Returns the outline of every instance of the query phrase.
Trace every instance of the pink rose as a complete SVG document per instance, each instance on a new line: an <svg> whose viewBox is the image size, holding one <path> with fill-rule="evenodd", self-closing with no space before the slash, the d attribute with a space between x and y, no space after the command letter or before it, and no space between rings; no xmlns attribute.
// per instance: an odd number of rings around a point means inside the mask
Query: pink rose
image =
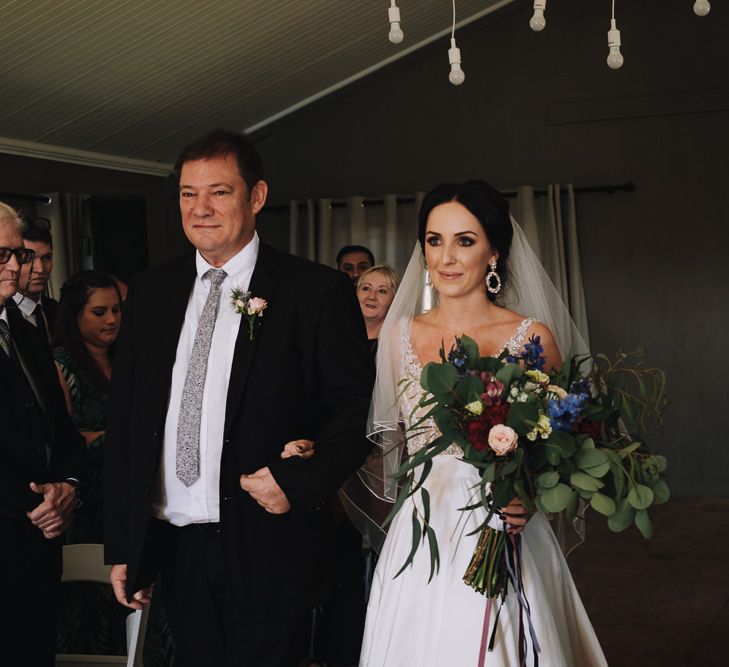
<svg viewBox="0 0 729 667"><path fill-rule="evenodd" d="M267 306L267 302L264 298L254 297L249 300L248 307L249 312L256 315L260 314Z"/></svg>
<svg viewBox="0 0 729 667"><path fill-rule="evenodd" d="M497 424L489 430L488 441L489 445L494 452L499 456L503 456L516 449L517 445L518 437L516 433L512 428L502 424Z"/></svg>

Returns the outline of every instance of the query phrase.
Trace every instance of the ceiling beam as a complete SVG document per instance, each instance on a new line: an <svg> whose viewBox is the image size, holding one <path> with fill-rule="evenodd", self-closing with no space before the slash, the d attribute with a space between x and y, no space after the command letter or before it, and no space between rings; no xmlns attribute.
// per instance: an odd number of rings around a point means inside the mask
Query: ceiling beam
<svg viewBox="0 0 729 667"><path fill-rule="evenodd" d="M156 176L168 176L173 166L167 163L148 161L53 145L0 137L0 153L73 164L98 168Z"/></svg>

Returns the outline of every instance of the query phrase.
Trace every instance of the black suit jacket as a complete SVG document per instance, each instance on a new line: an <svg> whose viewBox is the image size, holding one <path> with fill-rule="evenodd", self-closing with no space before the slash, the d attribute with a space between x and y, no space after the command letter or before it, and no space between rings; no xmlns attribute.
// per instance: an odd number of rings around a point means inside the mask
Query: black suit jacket
<svg viewBox="0 0 729 667"><path fill-rule="evenodd" d="M41 395L44 411L39 406L25 375L5 353L0 350L0 456L2 460L0 467L0 510L25 519L25 513L41 503L43 498L29 489L31 480L38 483L60 481L69 478L83 479L83 440L69 418L48 343L38 335L34 326L26 321L11 299L6 303L11 335L15 345L35 383ZM50 449L50 462L45 454Z"/></svg>
<svg viewBox="0 0 729 667"><path fill-rule="evenodd" d="M251 342L246 321L241 322L228 390L220 480L220 512L228 573L243 613L263 618L281 618L309 608L317 601L327 555L329 521L327 499L360 464L369 451L365 425L374 377L374 365L369 351L362 316L347 277L332 269L279 252L261 242L250 289L253 296L265 298L269 304ZM107 563L127 563L128 594L151 582L163 550L155 546L154 522L149 522L151 497L157 478L172 371L181 327L196 275L194 255L145 272L135 279L129 292L116 351L109 410L105 470L105 551ZM286 515L270 515L240 489L239 476L268 466L293 507ZM316 455L309 460L279 458L284 444L297 437L316 440Z"/></svg>

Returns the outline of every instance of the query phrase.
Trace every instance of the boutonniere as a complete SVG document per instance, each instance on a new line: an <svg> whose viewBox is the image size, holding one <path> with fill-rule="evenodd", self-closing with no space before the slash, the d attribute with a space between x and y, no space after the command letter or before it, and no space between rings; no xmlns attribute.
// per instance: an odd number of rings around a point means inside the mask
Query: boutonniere
<svg viewBox="0 0 729 667"><path fill-rule="evenodd" d="M267 307L267 300L257 297L252 297L250 291L244 291L238 288L231 289L231 303L236 313L246 316L248 321L249 339L253 341L256 320L263 316L263 312Z"/></svg>

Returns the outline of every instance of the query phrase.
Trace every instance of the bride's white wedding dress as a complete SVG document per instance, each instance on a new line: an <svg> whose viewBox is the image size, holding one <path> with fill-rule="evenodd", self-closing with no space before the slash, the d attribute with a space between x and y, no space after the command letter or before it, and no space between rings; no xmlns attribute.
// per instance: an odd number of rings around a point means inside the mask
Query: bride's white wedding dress
<svg viewBox="0 0 729 667"><path fill-rule="evenodd" d="M420 546L411 566L396 578L412 547L412 503L420 504L419 493L407 500L391 525L375 573L367 614L360 665L370 667L444 667L477 666L487 599L462 582L479 535L468 535L486 518L483 509L465 513L457 509L472 504L480 476L476 468L459 460L460 447L453 445L434 458L432 469L424 485L430 494L430 521L437 535L441 568L429 584L430 554L426 544ZM531 518L522 534L523 582L537 639L540 645L539 667L597 667L607 664L557 541L545 517L538 513ZM512 589L499 616L494 650L486 654L485 667L518 667L519 607ZM422 392L419 383L421 368L410 342L409 320L401 326L401 376L413 381L400 399L401 414L411 423L418 417L411 416ZM505 346L514 354L520 349L532 320L524 320ZM435 423L430 423L430 431L408 439L408 449L411 454L432 439ZM526 664L533 664L530 642ZM491 614L492 630L498 602Z"/></svg>

